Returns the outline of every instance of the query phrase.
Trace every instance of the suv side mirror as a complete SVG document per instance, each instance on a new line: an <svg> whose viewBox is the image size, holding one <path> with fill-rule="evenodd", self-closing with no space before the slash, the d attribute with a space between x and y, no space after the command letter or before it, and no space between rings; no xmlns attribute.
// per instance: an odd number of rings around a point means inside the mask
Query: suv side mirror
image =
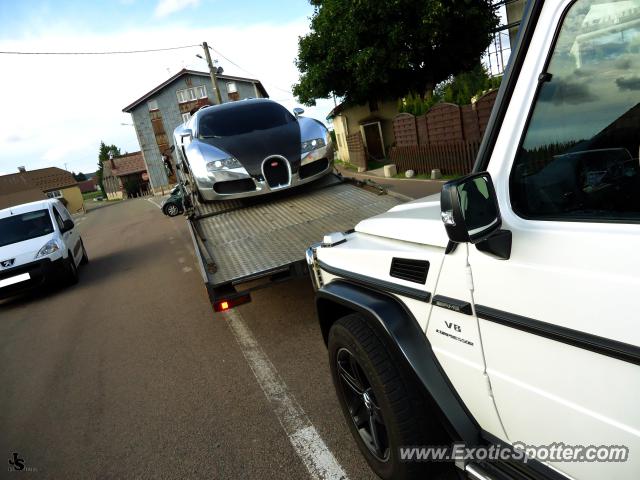
<svg viewBox="0 0 640 480"><path fill-rule="evenodd" d="M73 221L69 219L67 219L63 221L63 224L62 233L64 233L73 229L75 225Z"/></svg>
<svg viewBox="0 0 640 480"><path fill-rule="evenodd" d="M301 107L297 107L293 109L293 112L296 118L297 118L304 113L304 109L300 108Z"/></svg>
<svg viewBox="0 0 640 480"><path fill-rule="evenodd" d="M486 171L466 176L446 183L443 187L441 193L441 215L450 240L457 243L469 243L476 244L485 240L500 229L502 223L496 195L490 175Z"/></svg>

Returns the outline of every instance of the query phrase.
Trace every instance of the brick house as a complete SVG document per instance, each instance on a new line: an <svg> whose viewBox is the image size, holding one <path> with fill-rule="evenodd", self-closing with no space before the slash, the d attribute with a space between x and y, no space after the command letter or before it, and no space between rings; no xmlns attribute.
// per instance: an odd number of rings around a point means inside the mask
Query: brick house
<svg viewBox="0 0 640 480"><path fill-rule="evenodd" d="M209 73L183 69L124 108L123 112L131 114L136 133L148 174L150 186L154 193L163 193L175 180L173 159L170 150L173 143L172 135L175 128L189 119L192 112L203 106L217 104L217 98L211 87L211 79ZM217 84L223 103L249 98L268 98L268 94L259 80L220 74L217 77Z"/></svg>

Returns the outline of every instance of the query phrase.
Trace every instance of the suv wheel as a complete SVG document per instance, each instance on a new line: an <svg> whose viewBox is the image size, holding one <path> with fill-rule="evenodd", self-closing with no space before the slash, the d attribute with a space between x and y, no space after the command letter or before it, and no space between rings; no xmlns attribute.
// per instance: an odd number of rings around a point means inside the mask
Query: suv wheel
<svg viewBox="0 0 640 480"><path fill-rule="evenodd" d="M428 410L425 400L410 373L403 369L403 364L397 361L383 340L360 314L352 314L342 318L331 326L328 345L331 372L338 399L352 435L373 471L383 479L434 478L455 478L453 465L441 463L405 462L400 461L400 447L410 446L449 445L450 441L439 424Z"/></svg>

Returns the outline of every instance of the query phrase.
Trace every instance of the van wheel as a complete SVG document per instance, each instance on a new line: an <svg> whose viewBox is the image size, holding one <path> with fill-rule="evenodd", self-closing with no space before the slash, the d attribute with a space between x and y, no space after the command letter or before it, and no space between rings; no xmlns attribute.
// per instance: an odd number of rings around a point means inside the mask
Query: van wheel
<svg viewBox="0 0 640 480"><path fill-rule="evenodd" d="M81 242L82 248L82 252L83 254L81 260L81 265L85 265L89 263L89 259L84 245L82 241Z"/></svg>
<svg viewBox="0 0 640 480"><path fill-rule="evenodd" d="M67 263L67 282L69 285L73 285L77 284L79 279L78 270L72 255L70 251Z"/></svg>
<svg viewBox="0 0 640 480"><path fill-rule="evenodd" d="M352 435L369 465L378 476L384 479L434 478L456 478L453 464L416 462L404 462L400 460L400 448L410 446L447 445L451 442L428 408L420 389L411 375L394 356L381 337L360 314L352 314L342 318L333 324L329 333L328 347L332 377L338 399Z"/></svg>

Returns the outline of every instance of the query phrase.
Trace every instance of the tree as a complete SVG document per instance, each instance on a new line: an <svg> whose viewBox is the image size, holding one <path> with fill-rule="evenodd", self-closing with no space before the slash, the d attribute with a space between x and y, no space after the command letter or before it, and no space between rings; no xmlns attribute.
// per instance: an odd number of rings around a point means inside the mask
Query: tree
<svg viewBox="0 0 640 480"><path fill-rule="evenodd" d="M105 193L105 190L103 184L103 177L104 161L108 160L111 153L114 158L121 155L120 149L114 145L106 145L102 140L99 149L99 154L98 169L96 173L97 182L100 187L102 192Z"/></svg>
<svg viewBox="0 0 640 480"><path fill-rule="evenodd" d="M79 182L87 180L87 178L85 174L81 172L77 173L73 173L74 179Z"/></svg>
<svg viewBox="0 0 640 480"><path fill-rule="evenodd" d="M480 63L473 69L462 73L444 82L436 87L436 94L441 97L444 102L454 103L460 105L465 105L471 103L472 98L481 94L485 91L500 87L501 77L490 77L484 67Z"/></svg>
<svg viewBox="0 0 640 480"><path fill-rule="evenodd" d="M326 98L334 94L349 102L361 104L382 98L399 98L410 92L417 92L421 97L430 96L434 86L452 75L474 67L490 41L492 29L497 25L498 19L489 0L361 0L355 1L333 0L310 0L315 9L311 21L311 32L299 39L299 49L296 64L301 74L300 81L293 88L293 92L305 105L315 105L315 98Z"/></svg>

